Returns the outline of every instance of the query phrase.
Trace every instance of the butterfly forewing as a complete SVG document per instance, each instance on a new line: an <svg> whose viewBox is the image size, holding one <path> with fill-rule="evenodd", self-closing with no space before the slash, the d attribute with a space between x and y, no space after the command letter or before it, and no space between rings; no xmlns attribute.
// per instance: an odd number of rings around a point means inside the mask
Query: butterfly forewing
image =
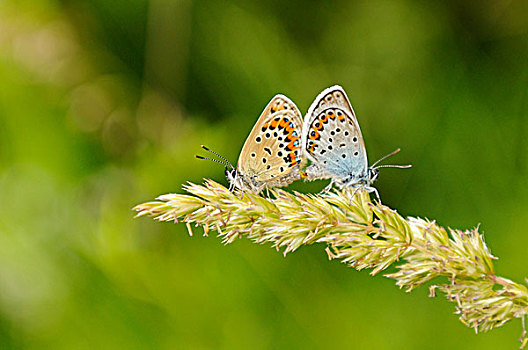
<svg viewBox="0 0 528 350"><path fill-rule="evenodd" d="M284 95L276 95L265 108L252 130L243 147L238 162L238 169L247 178L251 178L258 183L264 183L267 187L284 186L295 180L300 178L298 167L301 158L300 142L302 122L301 113L293 102Z"/></svg>
<svg viewBox="0 0 528 350"><path fill-rule="evenodd" d="M361 177L366 171L368 164L363 138L355 114L343 89L339 86L333 86L320 93L311 106L305 118L303 129L303 142L304 152L313 165L307 169L308 179L325 178L332 178L338 180L351 177Z"/></svg>

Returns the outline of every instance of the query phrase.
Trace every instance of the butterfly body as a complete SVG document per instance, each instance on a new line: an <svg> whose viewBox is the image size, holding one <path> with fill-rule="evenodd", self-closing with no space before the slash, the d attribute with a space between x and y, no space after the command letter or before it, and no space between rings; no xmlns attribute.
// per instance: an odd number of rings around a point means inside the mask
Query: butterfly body
<svg viewBox="0 0 528 350"><path fill-rule="evenodd" d="M265 189L285 186L301 178L300 170L301 156L301 138L302 116L296 105L284 95L278 94L267 105L251 131L242 148L236 168L224 163L227 167L225 172L231 188L236 188L243 191L258 193Z"/></svg>

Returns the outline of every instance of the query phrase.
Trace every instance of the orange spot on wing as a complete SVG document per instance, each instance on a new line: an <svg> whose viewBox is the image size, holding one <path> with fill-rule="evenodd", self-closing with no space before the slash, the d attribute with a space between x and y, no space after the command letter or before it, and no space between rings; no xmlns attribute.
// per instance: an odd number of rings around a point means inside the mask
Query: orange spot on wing
<svg viewBox="0 0 528 350"><path fill-rule="evenodd" d="M320 119L322 123L323 123L327 122L328 118L329 117L325 114L323 114L323 115Z"/></svg>
<svg viewBox="0 0 528 350"><path fill-rule="evenodd" d="M314 134L312 137L311 132L309 138L313 140L317 140L319 137L319 133L315 130L314 129Z"/></svg>
<svg viewBox="0 0 528 350"><path fill-rule="evenodd" d="M295 152L290 152L290 158L292 161L291 165L289 166L293 166L297 164L296 155L295 157Z"/></svg>
<svg viewBox="0 0 528 350"><path fill-rule="evenodd" d="M295 141L299 138L296 138L294 139L289 143L288 144L286 147L288 150L293 151L300 148L301 147L297 146L294 145Z"/></svg>
<svg viewBox="0 0 528 350"><path fill-rule="evenodd" d="M316 130L319 130L323 128L323 126L321 122L319 122L319 126L316 126L315 123L312 125L312 128Z"/></svg>

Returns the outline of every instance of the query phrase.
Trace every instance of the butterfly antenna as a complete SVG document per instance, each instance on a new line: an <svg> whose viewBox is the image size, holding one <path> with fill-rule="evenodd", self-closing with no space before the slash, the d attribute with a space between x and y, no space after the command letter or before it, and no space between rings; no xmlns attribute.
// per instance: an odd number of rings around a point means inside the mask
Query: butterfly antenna
<svg viewBox="0 0 528 350"><path fill-rule="evenodd" d="M413 166L411 164L405 165L382 165L378 166L376 165L388 158L400 152L401 149L399 148L394 151L384 156L378 160L373 164L372 164L370 168L374 169L385 168L409 168Z"/></svg>
<svg viewBox="0 0 528 350"><path fill-rule="evenodd" d="M220 161L215 159L202 157L197 155L196 158L210 160L217 162L226 166L230 166L233 170L234 168L234 167L225 157L210 149L203 145L201 145L201 148L217 156L223 160L223 162Z"/></svg>
<svg viewBox="0 0 528 350"><path fill-rule="evenodd" d="M228 166L228 164L227 164L222 161L216 159L204 157L199 155L195 155L195 158L199 159L208 160L219 163L225 166Z"/></svg>
<svg viewBox="0 0 528 350"><path fill-rule="evenodd" d="M376 167L375 169L384 168L411 168L412 166L412 164L407 164L409 165L381 165Z"/></svg>

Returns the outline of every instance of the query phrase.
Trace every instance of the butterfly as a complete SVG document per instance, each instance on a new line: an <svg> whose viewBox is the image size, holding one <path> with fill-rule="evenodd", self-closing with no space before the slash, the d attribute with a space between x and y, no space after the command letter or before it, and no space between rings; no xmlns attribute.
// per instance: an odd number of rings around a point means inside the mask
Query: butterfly
<svg viewBox="0 0 528 350"><path fill-rule="evenodd" d="M286 96L279 94L272 98L261 114L243 145L236 168L224 157L204 146L202 148L218 156L221 160L202 157L197 155L196 158L211 160L223 164L225 168L225 174L230 184L230 190L237 189L257 194L266 189L286 186L292 182L301 178L300 168L301 164L301 146L300 142L302 122L302 114L294 103Z"/></svg>
<svg viewBox="0 0 528 350"><path fill-rule="evenodd" d="M303 171L303 177L309 180L324 179L330 178L331 182L324 191L330 190L334 184L343 189L355 188L354 194L359 188L363 188L370 192L375 192L379 200L379 193L372 185L378 177L380 168L390 167L401 168L408 168L412 165L377 165L383 160L399 152L399 149L383 157L369 167L365 145L361 131L353 109L345 92L341 86L335 85L324 90L316 98L310 107L304 119L302 137L303 155L312 163Z"/></svg>

